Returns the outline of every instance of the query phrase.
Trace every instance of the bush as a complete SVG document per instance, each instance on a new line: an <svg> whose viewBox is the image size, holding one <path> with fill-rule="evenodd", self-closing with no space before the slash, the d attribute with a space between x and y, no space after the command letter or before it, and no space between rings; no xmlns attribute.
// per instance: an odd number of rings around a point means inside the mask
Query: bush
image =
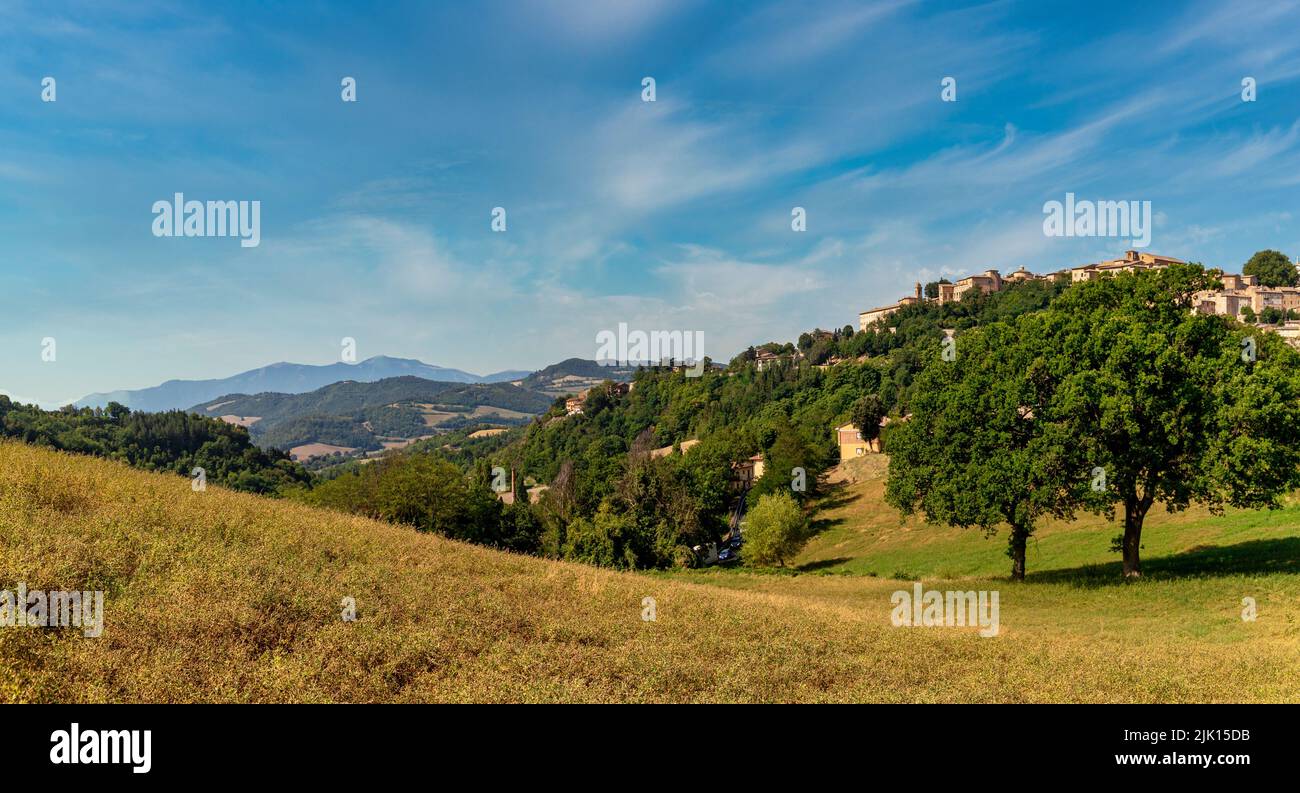
<svg viewBox="0 0 1300 793"><path fill-rule="evenodd" d="M800 506L786 493L763 495L750 513L744 532L744 558L747 564L769 566L774 563L784 566L785 561L795 556L805 541L805 520Z"/></svg>
<svg viewBox="0 0 1300 793"><path fill-rule="evenodd" d="M629 516L617 514L609 503L605 501L592 518L577 518L568 526L563 556L569 559L604 567L626 566L635 568L635 558L627 544L637 527Z"/></svg>

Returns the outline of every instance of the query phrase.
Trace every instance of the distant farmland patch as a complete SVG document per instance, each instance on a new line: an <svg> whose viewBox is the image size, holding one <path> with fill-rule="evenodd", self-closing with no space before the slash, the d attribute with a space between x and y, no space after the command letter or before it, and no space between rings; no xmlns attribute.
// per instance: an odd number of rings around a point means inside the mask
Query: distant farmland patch
<svg viewBox="0 0 1300 793"><path fill-rule="evenodd" d="M304 460L314 457L331 455L337 452L348 454L356 450L356 447L350 447L340 446L323 443L310 443L293 447L289 451L293 460Z"/></svg>
<svg viewBox="0 0 1300 793"><path fill-rule="evenodd" d="M244 417L233 415L222 415L219 419L227 423L247 428L262 419L258 416L250 416Z"/></svg>

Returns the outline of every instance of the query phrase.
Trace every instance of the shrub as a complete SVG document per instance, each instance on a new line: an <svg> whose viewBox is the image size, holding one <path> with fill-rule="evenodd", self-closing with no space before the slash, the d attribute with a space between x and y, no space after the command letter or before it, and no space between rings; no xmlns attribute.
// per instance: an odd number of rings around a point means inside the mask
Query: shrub
<svg viewBox="0 0 1300 793"><path fill-rule="evenodd" d="M750 512L744 532L744 557L747 564L768 566L774 563L784 566L785 561L795 556L805 540L805 519L800 507L788 493L777 493L762 496Z"/></svg>

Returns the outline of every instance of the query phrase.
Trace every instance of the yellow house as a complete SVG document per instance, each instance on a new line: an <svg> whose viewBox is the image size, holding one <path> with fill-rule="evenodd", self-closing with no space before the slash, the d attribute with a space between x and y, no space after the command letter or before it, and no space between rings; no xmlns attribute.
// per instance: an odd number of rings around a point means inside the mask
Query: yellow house
<svg viewBox="0 0 1300 793"><path fill-rule="evenodd" d="M973 289L977 289L983 293L998 292L1002 290L1003 280L997 270L989 269L982 275L974 275L958 280L954 286L952 293L952 300L960 300L965 293Z"/></svg>
<svg viewBox="0 0 1300 793"><path fill-rule="evenodd" d="M837 444L839 448L841 461L863 456L869 453L879 451L879 439L872 441L867 441L863 439L860 431L853 424L846 424L836 428Z"/></svg>

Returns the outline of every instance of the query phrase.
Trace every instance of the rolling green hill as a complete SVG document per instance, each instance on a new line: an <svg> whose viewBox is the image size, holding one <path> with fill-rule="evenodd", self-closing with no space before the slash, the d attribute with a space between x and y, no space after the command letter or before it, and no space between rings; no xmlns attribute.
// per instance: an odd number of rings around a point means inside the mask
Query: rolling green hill
<svg viewBox="0 0 1300 793"><path fill-rule="evenodd" d="M549 409L553 398L509 383L471 384L432 381L410 375L371 382L343 381L303 394L264 393L252 395L230 394L191 408L192 412L211 417L234 416L247 420L251 436L261 447L287 449L306 444L319 443L369 450L379 449L383 440L419 438L440 429L460 427L480 419L510 425Z"/></svg>
<svg viewBox="0 0 1300 793"><path fill-rule="evenodd" d="M200 468L208 481L251 492L268 493L309 484L311 475L281 452L255 447L246 428L181 411L157 413L134 412L114 402L107 409L66 407L56 411L45 411L34 405L15 404L6 396L0 394L0 439L10 438L39 446L118 460L150 471L166 471L189 477Z"/></svg>
<svg viewBox="0 0 1300 793"><path fill-rule="evenodd" d="M633 366L608 366L595 361L576 358L570 358L532 373L521 381L520 385L528 389L546 394L552 397L569 394L577 394L608 380L619 382L630 382L638 369Z"/></svg>
<svg viewBox="0 0 1300 793"><path fill-rule="evenodd" d="M423 402L451 408L471 408L481 405L534 414L544 412L552 403L550 398L510 384L469 384L433 381L411 376L403 376L371 382L341 381L304 394L263 393L254 395L231 394L192 407L190 411L212 416L227 415L258 416L267 423L309 415L349 415L365 409L401 403Z"/></svg>

